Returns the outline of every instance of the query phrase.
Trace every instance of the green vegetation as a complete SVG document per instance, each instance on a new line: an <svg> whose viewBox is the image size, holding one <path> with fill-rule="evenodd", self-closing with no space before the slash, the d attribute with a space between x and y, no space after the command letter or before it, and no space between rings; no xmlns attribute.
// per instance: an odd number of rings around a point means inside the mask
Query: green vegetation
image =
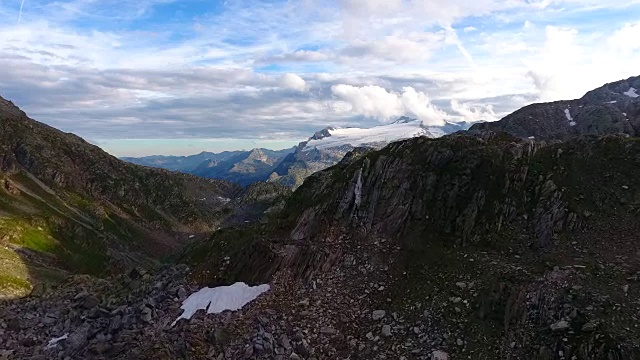
<svg viewBox="0 0 640 360"><path fill-rule="evenodd" d="M0 274L0 289L14 289L18 291L23 290L27 291L31 289L31 283L25 279L7 275Z"/></svg>
<svg viewBox="0 0 640 360"><path fill-rule="evenodd" d="M50 232L46 227L40 226L35 226L24 220L9 218L0 218L0 232L9 236L9 241L14 244L36 251L48 253L55 253L60 247L59 243L52 237Z"/></svg>

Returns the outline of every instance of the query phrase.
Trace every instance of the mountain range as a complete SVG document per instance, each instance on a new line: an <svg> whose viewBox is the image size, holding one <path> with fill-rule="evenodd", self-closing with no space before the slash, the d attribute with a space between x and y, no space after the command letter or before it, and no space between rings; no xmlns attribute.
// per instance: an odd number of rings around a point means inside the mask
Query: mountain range
<svg viewBox="0 0 640 360"><path fill-rule="evenodd" d="M274 170L268 181L294 188L300 186L309 175L334 165L341 161L345 155L357 148L361 151L380 149L392 142L410 138L424 136L434 138L458 131L467 129L473 124L468 122L454 123L446 123L442 126L425 126L422 121L404 116L389 124L368 128L326 128L316 133L306 141L301 143L296 147L294 152L285 157L282 161Z"/></svg>
<svg viewBox="0 0 640 360"><path fill-rule="evenodd" d="M166 156L156 155L144 157L123 157L122 160L141 165L160 168L188 173L207 178L227 180L245 186L258 181L269 181L293 188L298 187L310 174L336 164L349 152L355 148L380 149L391 142L418 136L437 137L469 128L474 123L468 122L453 123L447 122L441 126L424 126L422 122L416 119L403 116L391 123L370 128L337 128L329 127L317 132L306 141L299 143L297 147L277 151L259 148L248 151L230 151L219 153L204 152L189 156Z"/></svg>
<svg viewBox="0 0 640 360"><path fill-rule="evenodd" d="M142 157L124 157L120 159L136 164L193 174L201 177L226 180L245 186L258 181L266 181L276 165L294 149L286 149L277 151L259 148L246 151L227 151L219 153L205 152L189 156L165 156L157 155Z"/></svg>
<svg viewBox="0 0 640 360"><path fill-rule="evenodd" d="M581 99L528 106L494 123L474 124L469 130L435 138L428 127L419 135L401 130L406 139L389 143L382 131L325 129L299 145L289 157L315 151L319 163L325 149L352 148L334 165L305 174L306 180L292 192L274 182L253 184L242 191L240 185L124 163L76 137L31 120L9 102L0 102L2 191L0 221L20 221L30 226L12 225L25 236L0 238L4 247L18 259L0 269L5 284L20 282L13 272L22 265L35 275L41 263L30 259L35 253L43 260L57 255L39 245L37 231L50 223L84 223L96 231L109 259L125 253L132 267L95 276L59 276L51 289L26 283L30 296L2 303L0 350L15 358L204 359L476 359L591 360L639 358L640 234L640 144L637 140L640 76L594 89ZM214 314L201 311L172 325L198 290L237 283L269 284L269 290L237 311ZM127 249L133 245L158 247L161 234L172 234L175 246L164 267L139 269L153 254ZM86 227L58 227L59 242L70 250L91 248L95 238L76 235ZM110 225L111 214L122 214L120 224L134 224L147 233L125 238ZM75 250L73 259L57 256L70 274L89 272L68 265L94 261L90 253ZM394 129L414 126L414 120L402 119ZM180 237L198 230L202 233L191 240ZM39 285L44 277L28 277L28 281Z"/></svg>

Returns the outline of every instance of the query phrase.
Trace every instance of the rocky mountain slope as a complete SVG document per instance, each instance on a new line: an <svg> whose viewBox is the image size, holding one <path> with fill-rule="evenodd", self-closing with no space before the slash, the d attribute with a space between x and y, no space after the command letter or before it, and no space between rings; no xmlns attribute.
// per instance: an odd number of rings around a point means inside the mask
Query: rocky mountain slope
<svg viewBox="0 0 640 360"><path fill-rule="evenodd" d="M603 135L621 133L637 137L640 133L640 76L604 85L604 86L589 92L580 99L574 100L535 104L527 106L497 122L476 124L471 127L471 131L482 130L504 131L519 137L541 139L558 139L562 140L579 135Z"/></svg>
<svg viewBox="0 0 640 360"><path fill-rule="evenodd" d="M482 136L453 135L438 139L418 138L395 143L378 152L370 152L313 175L293 194L279 220L268 227L221 234L190 249L184 258L196 266L194 278L206 284L220 284L239 280L272 283L272 297L285 297L287 305L305 303L294 309L278 308L289 320L279 324L278 333L295 334L297 328L307 329L318 358L427 358L442 350L452 358L505 359L631 359L640 357L637 296L640 267L637 256L640 192L634 184L640 172L640 144L635 140L618 136L553 143L535 142L497 133L486 133ZM210 259L204 266L200 259Z"/></svg>
<svg viewBox="0 0 640 360"><path fill-rule="evenodd" d="M423 136L434 138L458 131L468 129L472 124L467 122L457 123L447 123L443 126L426 126L419 120L403 116L390 124L367 128L326 128L316 133L306 141L299 144L294 152L285 157L270 176L269 181L295 188L301 185L305 178L316 172L337 164L345 155L356 148L369 149L379 149L394 141Z"/></svg>
<svg viewBox="0 0 640 360"><path fill-rule="evenodd" d="M120 161L74 135L65 133L30 119L10 102L0 98L0 215L0 294L23 294L29 290L33 281L54 280L65 275L66 271L96 274L105 274L139 265L152 264L155 258L175 253L189 238L200 233L207 234L238 216L233 200L243 198L241 188L233 183L143 167ZM244 208L249 208L245 201Z"/></svg>

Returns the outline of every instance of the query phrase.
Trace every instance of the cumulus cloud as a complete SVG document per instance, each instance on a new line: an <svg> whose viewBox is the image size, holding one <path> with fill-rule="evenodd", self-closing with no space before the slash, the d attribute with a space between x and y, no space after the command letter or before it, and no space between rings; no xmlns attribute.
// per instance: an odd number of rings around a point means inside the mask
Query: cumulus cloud
<svg viewBox="0 0 640 360"><path fill-rule="evenodd" d="M640 49L640 41L637 40L640 39L640 21L639 22L626 24L623 27L616 31L614 33L609 39L609 44L616 49L624 52L629 53L634 51Z"/></svg>
<svg viewBox="0 0 640 360"><path fill-rule="evenodd" d="M498 120L498 119L491 104L487 105L478 104L474 105L467 103L461 103L456 100L452 100L450 103L452 109L455 113L459 115L459 120L464 121L477 121L481 120L488 121L494 121Z"/></svg>
<svg viewBox="0 0 640 360"><path fill-rule="evenodd" d="M587 91L606 83L638 74L637 67L634 62L640 60L639 47L634 39L640 35L640 24L626 24L621 28L609 34L583 35L577 29L570 27L547 26L544 30L545 34L545 41L535 55L525 60L528 68L527 74L533 83L541 101L548 101L577 98L581 96Z"/></svg>
<svg viewBox="0 0 640 360"><path fill-rule="evenodd" d="M413 87L404 87L400 98L404 108L407 113L416 117L429 125L442 125L447 114L433 105L426 93L416 91Z"/></svg>
<svg viewBox="0 0 640 360"><path fill-rule="evenodd" d="M331 89L334 95L340 99L351 105L349 110L362 115L375 118L384 121L392 120L400 116L405 115L414 116L429 125L442 125L447 114L431 103L426 93L416 91L413 87L404 87L401 93L390 92L383 88L378 86L371 85L359 87L345 84L333 85Z"/></svg>
<svg viewBox="0 0 640 360"><path fill-rule="evenodd" d="M332 93L337 97L343 100L351 105L351 110L356 112L365 116L377 118L381 120L390 120L395 117L402 115L403 111L402 103L397 95L389 92L384 88L377 86L367 86L359 87L343 84L339 84L331 87Z"/></svg>
<svg viewBox="0 0 640 360"><path fill-rule="evenodd" d="M303 92L308 90L308 86L305 80L299 76L292 73L288 73L283 75L280 81L282 87L288 89L296 90L297 91Z"/></svg>

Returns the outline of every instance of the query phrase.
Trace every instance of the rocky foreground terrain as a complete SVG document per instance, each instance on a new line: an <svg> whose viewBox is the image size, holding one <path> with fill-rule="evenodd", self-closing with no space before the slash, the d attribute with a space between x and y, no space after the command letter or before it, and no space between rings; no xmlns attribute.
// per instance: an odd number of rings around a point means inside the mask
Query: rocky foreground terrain
<svg viewBox="0 0 640 360"><path fill-rule="evenodd" d="M0 303L0 355L12 359L455 359L611 360L640 359L640 185L640 141L621 130L604 134L539 140L481 128L435 139L421 137L394 143L378 151L353 151L337 165L313 174L293 194L264 185L246 191L247 199L271 201L263 219L241 227L229 227L190 242L174 259L155 271L135 269L103 279L85 275L70 275L60 285L35 286L30 296ZM214 314L200 313L171 325L181 314L181 302L200 288L236 283L269 284L272 288L239 311ZM618 87L629 94L628 83Z"/></svg>

